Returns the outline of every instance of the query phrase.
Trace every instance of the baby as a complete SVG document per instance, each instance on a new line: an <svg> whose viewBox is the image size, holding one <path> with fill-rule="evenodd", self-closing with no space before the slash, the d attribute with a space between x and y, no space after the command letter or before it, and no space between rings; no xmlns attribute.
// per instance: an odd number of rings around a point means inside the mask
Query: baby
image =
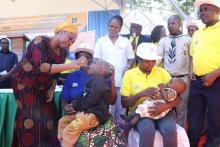
<svg viewBox="0 0 220 147"><path fill-rule="evenodd" d="M124 126L121 127L128 130L129 130L134 126L135 126L138 121L142 118L146 117L154 119L159 119L163 117L170 111L169 109L161 113L160 115L156 116L151 116L148 112L148 107L151 106L155 105L155 103L165 103L173 101L177 96L183 93L186 89L186 85L184 81L180 79L174 79L176 80L171 80L171 82L165 86L164 84L158 84L158 86L160 90L160 95L154 98L150 97L145 100L142 104L138 105L136 111L130 115L129 116L121 115L121 116L128 124Z"/></svg>

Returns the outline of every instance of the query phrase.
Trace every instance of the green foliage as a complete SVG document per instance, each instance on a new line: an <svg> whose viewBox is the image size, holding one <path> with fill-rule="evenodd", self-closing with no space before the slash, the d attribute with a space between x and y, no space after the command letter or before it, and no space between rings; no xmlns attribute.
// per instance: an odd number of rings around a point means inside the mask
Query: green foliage
<svg viewBox="0 0 220 147"><path fill-rule="evenodd" d="M185 0L182 4L181 6L180 4L180 6L185 13L188 14L189 14L194 11L194 1L192 0Z"/></svg>
<svg viewBox="0 0 220 147"><path fill-rule="evenodd" d="M152 7L151 6L154 1L154 3L158 3L158 4L160 7L161 8L160 11L163 11L165 7L166 8L171 11L175 11L174 7L173 9L171 3L170 4L169 0L123 0L125 8L132 9L139 8L143 10L150 10L154 8ZM177 2L178 6L182 9L184 13L189 14L194 11L194 0L173 0Z"/></svg>

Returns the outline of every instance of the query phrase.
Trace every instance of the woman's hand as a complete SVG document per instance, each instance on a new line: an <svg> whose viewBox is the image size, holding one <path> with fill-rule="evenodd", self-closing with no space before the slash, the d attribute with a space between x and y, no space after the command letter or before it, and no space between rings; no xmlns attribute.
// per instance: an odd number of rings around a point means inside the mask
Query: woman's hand
<svg viewBox="0 0 220 147"><path fill-rule="evenodd" d="M160 90L157 88L156 88L150 87L152 88L148 88L144 90L139 93L141 96L142 97L150 97L154 99L154 98L159 96L160 94Z"/></svg>
<svg viewBox="0 0 220 147"><path fill-rule="evenodd" d="M169 109L170 108L168 104L166 103L160 102L158 102L153 105L155 106L149 106L148 109L148 113L150 113L150 115L154 117L159 115L163 112Z"/></svg>
<svg viewBox="0 0 220 147"><path fill-rule="evenodd" d="M74 61L71 63L70 64L71 68L74 69L78 69L82 66L87 66L88 62L86 57L83 56L81 57L75 61Z"/></svg>
<svg viewBox="0 0 220 147"><path fill-rule="evenodd" d="M113 65L110 65L111 76L110 77L111 82L114 82L115 78L115 69Z"/></svg>
<svg viewBox="0 0 220 147"><path fill-rule="evenodd" d="M57 82L56 80L52 80L52 84L50 88L47 92L47 96L48 98L46 102L51 102L53 98L55 89Z"/></svg>
<svg viewBox="0 0 220 147"><path fill-rule="evenodd" d="M45 101L49 103L52 101L54 94L54 88L50 88L47 92L47 95L48 99Z"/></svg>

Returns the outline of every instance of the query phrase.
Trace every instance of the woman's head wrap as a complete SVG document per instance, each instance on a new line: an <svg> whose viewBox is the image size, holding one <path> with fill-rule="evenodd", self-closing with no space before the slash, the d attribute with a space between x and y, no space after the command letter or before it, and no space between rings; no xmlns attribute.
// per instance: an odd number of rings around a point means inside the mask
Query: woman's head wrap
<svg viewBox="0 0 220 147"><path fill-rule="evenodd" d="M78 34L78 30L77 26L69 22L64 22L62 23L61 23L56 27L54 32L56 33L54 34L60 33L58 32L64 31Z"/></svg>

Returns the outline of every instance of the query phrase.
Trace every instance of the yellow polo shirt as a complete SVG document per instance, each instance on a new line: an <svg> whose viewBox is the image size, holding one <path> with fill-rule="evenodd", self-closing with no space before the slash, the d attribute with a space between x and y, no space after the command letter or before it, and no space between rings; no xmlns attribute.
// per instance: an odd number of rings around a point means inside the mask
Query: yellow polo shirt
<svg viewBox="0 0 220 147"><path fill-rule="evenodd" d="M190 50L190 54L193 58L193 72L198 76L202 76L214 71L219 68L220 68L220 21L213 26L212 26L205 28L199 30L194 33L192 41Z"/></svg>
<svg viewBox="0 0 220 147"><path fill-rule="evenodd" d="M149 75L144 74L139 68L140 67L136 67L126 72L124 76L122 81L121 94L123 96L130 97L137 94L147 88L152 87L157 87L158 84L161 83L167 84L171 79L171 77L168 72L164 69L159 67L154 67ZM129 114L135 110L137 106L138 105L144 101L145 100L141 98L138 102L135 103L135 105L129 108Z"/></svg>

